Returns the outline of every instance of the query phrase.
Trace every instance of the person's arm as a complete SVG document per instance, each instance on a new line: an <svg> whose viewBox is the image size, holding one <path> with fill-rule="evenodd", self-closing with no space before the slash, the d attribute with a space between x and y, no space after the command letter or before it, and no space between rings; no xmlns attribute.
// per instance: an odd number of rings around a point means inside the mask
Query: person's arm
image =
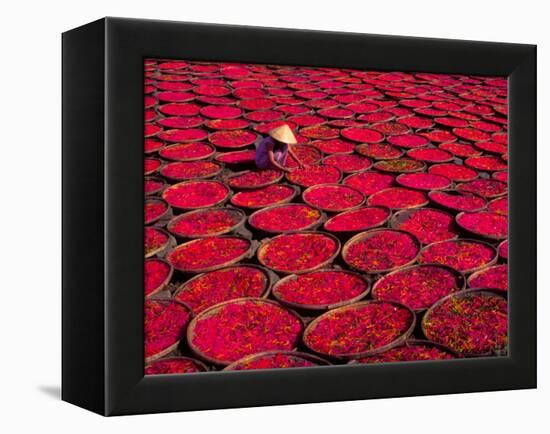
<svg viewBox="0 0 550 434"><path fill-rule="evenodd" d="M288 172L292 171L289 168L285 167L277 162L275 158L275 156L273 150L269 150L268 152L268 156L270 161L272 165L283 171Z"/></svg>
<svg viewBox="0 0 550 434"><path fill-rule="evenodd" d="M297 163L300 168L304 168L305 166L295 152L292 145L288 145L288 151L291 156L295 159Z"/></svg>

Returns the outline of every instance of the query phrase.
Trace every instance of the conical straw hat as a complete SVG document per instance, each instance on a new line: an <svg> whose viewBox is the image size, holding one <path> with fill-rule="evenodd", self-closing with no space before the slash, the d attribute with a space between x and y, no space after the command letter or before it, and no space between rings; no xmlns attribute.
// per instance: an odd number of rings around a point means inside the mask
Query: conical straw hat
<svg viewBox="0 0 550 434"><path fill-rule="evenodd" d="M296 144L297 142L296 138L293 133L290 127L286 123L269 131L269 135L274 139L280 142L288 144Z"/></svg>

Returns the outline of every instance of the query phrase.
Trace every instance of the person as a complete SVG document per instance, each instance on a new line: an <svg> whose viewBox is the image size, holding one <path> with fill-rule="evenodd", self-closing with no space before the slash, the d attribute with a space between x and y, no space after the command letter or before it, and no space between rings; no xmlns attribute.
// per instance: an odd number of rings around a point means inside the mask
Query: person
<svg viewBox="0 0 550 434"><path fill-rule="evenodd" d="M255 164L258 169L270 169L274 168L282 170L286 172L291 172L290 168L286 166L286 161L289 153L295 159L299 167L303 169L304 165L294 151L293 147L297 142L296 138L291 129L286 123L269 131L268 136L262 139L256 147Z"/></svg>

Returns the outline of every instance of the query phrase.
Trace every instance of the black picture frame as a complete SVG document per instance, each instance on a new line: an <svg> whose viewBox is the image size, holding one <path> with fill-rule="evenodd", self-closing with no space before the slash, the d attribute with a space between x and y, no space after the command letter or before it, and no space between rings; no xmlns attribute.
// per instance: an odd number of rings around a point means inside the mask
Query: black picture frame
<svg viewBox="0 0 550 434"><path fill-rule="evenodd" d="M63 302L62 399L103 415L115 415L407 396L516 389L536 387L536 46L530 45L386 36L113 18L105 18L63 34ZM280 64L505 76L509 78L509 155L510 167L509 289L510 349L507 357L365 365L336 366L301 369L143 376L143 168L143 59L148 57Z"/></svg>

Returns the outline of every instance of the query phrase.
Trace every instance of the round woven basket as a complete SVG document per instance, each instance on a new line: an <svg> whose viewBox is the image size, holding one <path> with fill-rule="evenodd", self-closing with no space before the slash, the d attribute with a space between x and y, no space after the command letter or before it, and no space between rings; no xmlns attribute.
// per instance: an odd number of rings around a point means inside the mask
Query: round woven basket
<svg viewBox="0 0 550 434"><path fill-rule="evenodd" d="M249 226L263 234L283 234L300 231L310 231L314 230L326 221L326 215L319 211L319 218L315 221L301 228L286 230L279 230L264 228L260 228L256 226L253 222L254 218L263 213L268 212L275 209L287 207L291 207L308 206L303 204L297 203L286 203L282 204L274 205L260 209L252 213L248 218L248 222Z"/></svg>
<svg viewBox="0 0 550 434"><path fill-rule="evenodd" d="M246 258L249 258L253 256L257 246L257 242L246 239L242 237L234 236L221 236L218 238L239 238L245 240L249 243L249 247L247 251L242 254L222 263L203 268L187 269L179 267L173 263L174 269L184 273L188 273L192 274L203 273L220 269L235 264L240 261ZM179 247L190 244L199 242L203 240L203 238L199 238L179 245L172 251L176 251ZM167 257L168 261L171 260Z"/></svg>
<svg viewBox="0 0 550 434"><path fill-rule="evenodd" d="M167 361L171 361L186 360L191 362L195 364L200 367L200 370L196 372L205 372L209 371L209 368L201 361L193 358L182 356L172 356L174 357L169 357L162 359L155 360L153 363L150 363L146 364L145 369L146 369L151 366L156 362ZM153 375L151 374L145 374L148 375Z"/></svg>
<svg viewBox="0 0 550 434"><path fill-rule="evenodd" d="M171 206L163 199L156 197L146 197L145 202L156 202L164 204L166 208L162 214L160 214L154 218L147 222L145 222L145 225L152 225L162 220L166 220L170 215L171 217Z"/></svg>
<svg viewBox="0 0 550 434"><path fill-rule="evenodd" d="M327 361L317 356L311 354L295 351L267 351L265 352L257 353L250 356L245 357L234 362L223 369L225 371L229 371L240 370L237 368L243 364L252 362L265 357L280 355L285 355L292 356L317 364L315 365L326 366L331 364Z"/></svg>
<svg viewBox="0 0 550 434"><path fill-rule="evenodd" d="M407 209L396 212L389 220L389 225L392 229L401 230L399 225L401 225L410 219L411 216L416 212L427 210L445 214L446 216L451 218L454 227L454 216L447 212L442 210L430 208L420 208L418 209ZM444 241L446 241L459 238L458 232L455 236ZM421 243L421 244L425 245L431 243Z"/></svg>
<svg viewBox="0 0 550 434"><path fill-rule="evenodd" d="M303 232L290 232L286 234L282 234L269 239L263 240L257 250L258 261L267 268L279 273L290 274L301 274L320 269L327 266L333 262L340 252L341 244L337 237L328 233L317 231L313 232L309 231ZM294 270L290 270L274 269L265 263L266 248L270 241L289 235L290 234L321 234L330 238L336 243L336 248L334 253L326 260L313 267L312 267L298 271Z"/></svg>
<svg viewBox="0 0 550 434"><path fill-rule="evenodd" d="M193 341L196 325L201 320L216 313L221 308L234 303L244 303L252 301L267 303L280 307L293 315L302 325L302 331L304 328L304 323L302 319L298 314L291 310L283 307L278 303L274 301L260 298L238 298L240 299L231 300L217 304L205 310L193 318L189 324L187 330L187 342L190 349L196 356L205 361L220 366L227 366L233 363L233 361L215 359L205 354L197 348ZM297 348L293 348L294 351Z"/></svg>
<svg viewBox="0 0 550 434"><path fill-rule="evenodd" d="M499 296L507 300L508 296L507 291L488 288L477 288L475 289L468 289L454 293L442 298L428 309L424 315L421 322L421 330L425 337L431 342L437 342L430 338L430 334L426 331L426 323L434 310L444 302L451 298L462 298L474 294L482 294L494 296ZM464 354L461 355L465 357L482 357L494 355L492 352L484 352L486 353Z"/></svg>
<svg viewBox="0 0 550 434"><path fill-rule="evenodd" d="M379 354L402 344L412 335L416 325L416 316L414 312L407 307L398 303L392 302L382 302L374 300L370 300L349 305L328 311L310 322L304 331L303 336L303 343L313 352L329 359L334 359L347 360ZM387 303L395 305L405 309L409 311L412 317L411 324L407 330L393 341L387 344L372 350L364 351L356 353L342 354L334 355L319 353L312 348L308 342L308 338L312 331L319 322L337 313L345 312L347 310L367 305L373 303Z"/></svg>
<svg viewBox="0 0 550 434"><path fill-rule="evenodd" d="M150 356L145 358L145 364L148 364L165 356L177 349L180 343L183 336L171 345L156 353ZM172 302L177 303L186 308L189 312L190 317L192 318L192 312L187 305L181 302L172 299L156 298L152 297L147 299L157 301L163 303L168 303ZM187 327L190 325L188 323Z"/></svg>
<svg viewBox="0 0 550 434"><path fill-rule="evenodd" d="M297 186L284 183L277 185L282 185L290 187L295 191L291 195L286 198L271 204L267 206L270 206L280 205L292 202L295 198L300 192L300 188ZM251 210L264 209L266 205L247 206L235 203L233 198L239 194L238 192L232 196L231 200L231 204L237 207L242 208L247 210Z"/></svg>
<svg viewBox="0 0 550 434"><path fill-rule="evenodd" d="M229 184L232 178L235 178L252 171L242 171L244 172L239 172L232 175L226 178L227 185L236 190L253 190L264 187L274 184L278 183L284 176L284 172L281 172L275 179L260 184L247 186L234 186Z"/></svg>
<svg viewBox="0 0 550 434"><path fill-rule="evenodd" d="M471 213L464 212L460 212L455 218L456 224L463 230L475 236L498 241L502 241L506 239L508 235L507 234L501 235L496 235L486 234L476 230L466 228L460 223L460 219L465 215ZM507 217L499 214L498 215L505 218ZM497 214L496 212L492 214Z"/></svg>
<svg viewBox="0 0 550 434"><path fill-rule="evenodd" d="M348 240L342 248L342 258L350 267L362 273L375 274L387 273L413 264L417 261L419 255L421 250L421 243L415 236L405 231L394 229L378 228L357 234ZM347 257L350 246L383 231L387 231L398 232L412 238L416 245L418 250L417 255L407 263L386 269L382 269L365 272L365 271L359 269L348 263Z"/></svg>
<svg viewBox="0 0 550 434"><path fill-rule="evenodd" d="M200 176L186 177L175 177L165 174L162 169L166 169L169 165L165 165L159 172L160 175L172 182L176 182L192 180L197 180L208 179L213 178L219 175L224 169L223 165L220 163L207 161L208 162L219 167L214 171L205 175ZM188 161L186 162L178 162L168 163L170 164L187 163L196 164L196 161ZM203 162L200 159L199 162Z"/></svg>
<svg viewBox="0 0 550 434"><path fill-rule="evenodd" d="M446 346L442 344L437 343L424 339L413 339L415 338L406 340L403 344L393 348L393 349L397 349L406 346L411 346L420 345L435 348L448 353L454 357L452 358L462 358L462 356L457 353L453 350ZM353 359L348 362L349 365L362 364L357 359ZM408 363L412 362L423 361L430 361L428 360L418 360L416 361L409 361ZM436 361L444 361L439 359Z"/></svg>
<svg viewBox="0 0 550 434"><path fill-rule="evenodd" d="M338 214L332 217L325 222L323 226L324 230L344 237L351 236L355 234L384 226L388 222L391 217L391 211L389 208L382 206L373 206L364 208L383 208L387 210L387 216L382 220L376 224L372 226L357 230L349 230L337 231L333 229L327 229L327 227L331 221L340 216L355 212L355 209Z"/></svg>
<svg viewBox="0 0 550 434"><path fill-rule="evenodd" d="M395 270L391 272L386 274L375 282L372 288L371 294L373 299L377 299L376 294L378 288L383 282L386 277L391 276L404 271L427 266L431 267L435 267L443 269L453 274L457 283L458 290L453 292L453 294L457 292L462 291L466 288L466 279L464 275L460 272L448 266L440 264L431 264L427 263L425 264L417 264L404 267ZM414 309L410 308L416 313L420 313L425 311L429 308L424 308Z"/></svg>
<svg viewBox="0 0 550 434"><path fill-rule="evenodd" d="M164 158L168 160L174 161L187 162L197 161L207 159L213 156L216 151L214 147L212 145L205 143L201 143L201 145L204 145L209 147L210 148L210 152L206 154L197 157L179 158L170 158L164 155L160 155ZM179 146L182 144L173 144L175 145L170 145L163 148L164 153L165 152L171 150L171 149Z"/></svg>
<svg viewBox="0 0 550 434"><path fill-rule="evenodd" d="M337 184L319 184L307 188L302 194L302 198L305 203L313 207L321 210L327 212L333 213L337 213L354 210L359 208L363 205L365 201L365 197L363 193L356 189L352 187L347 185ZM362 198L361 202L357 203L358 204L352 206L344 207L337 209L330 209L314 204L309 200L307 199L307 195L312 192L321 189L328 187L339 187L351 190L356 193L360 195Z"/></svg>
<svg viewBox="0 0 550 434"><path fill-rule="evenodd" d="M396 188L410 190L416 193L422 193L417 190L413 190L409 188L401 187L390 187L378 191L370 195L366 203L370 206L380 206L379 204L373 204L371 201L372 198L376 198L377 196L387 192L388 191ZM393 211L408 209L416 209L426 207L429 203L429 199L427 196L424 201L413 205L401 208L389 208ZM388 205L381 205L386 206Z"/></svg>
<svg viewBox="0 0 550 434"><path fill-rule="evenodd" d="M152 196L157 194L163 191L167 186L167 184L165 180L161 178L157 177L146 177L145 180L146 181L148 180L158 182L162 184L162 185L155 189L155 190L147 192L145 196Z"/></svg>
<svg viewBox="0 0 550 434"><path fill-rule="evenodd" d="M493 251L494 255L492 260L480 266L469 269L464 270L460 271L465 275L475 272L481 269L495 264L498 258L498 254L494 246L486 242L480 240L474 239L465 239L462 238L454 240L447 240L429 244L423 247L419 253L418 258L420 258L425 250L434 245L442 243L451 242L471 242L481 244L489 248Z"/></svg>
<svg viewBox="0 0 550 434"><path fill-rule="evenodd" d="M427 193L429 198L432 202L434 207L440 208L445 210L449 210L456 213L457 211L456 209L443 205L434 201L432 197L436 194L441 193L445 193L458 196L465 193L470 194L476 197L483 199L484 203L484 206L468 211L469 212L474 212L483 210L486 208L487 200L484 198L474 193L457 191L454 189L444 189L442 190L431 191Z"/></svg>
<svg viewBox="0 0 550 434"><path fill-rule="evenodd" d="M191 239L209 237L223 235L237 230L244 225L246 218L245 213L241 210L234 208L229 208L215 207L213 208L203 208L186 212L175 217L170 220L167 225L167 230L171 232L175 236L182 239L186 238ZM182 234L174 232L174 226L181 220L194 215L217 210L223 210L233 214L238 218L238 222L230 227L219 231L206 234L193 235L191 234Z"/></svg>
<svg viewBox="0 0 550 434"><path fill-rule="evenodd" d="M264 299L269 297L273 284L278 281L279 277L274 273L270 270L262 266L257 265L253 264L236 264L214 271L226 270L243 267L252 268L256 269L260 271L265 275L266 279L265 285L261 295L255 298L260 298ZM174 298L177 298L177 295L185 290L186 287L195 281L205 276L208 272L197 275L186 281L177 288L173 295Z"/></svg>
<svg viewBox="0 0 550 434"><path fill-rule="evenodd" d="M145 256L146 259L157 255L162 256L168 248L174 247L176 244L175 238L169 233L165 230L157 227L153 227L155 231L156 230L163 233L163 234L167 236L167 241L162 245L146 253Z"/></svg>
<svg viewBox="0 0 550 434"><path fill-rule="evenodd" d="M342 272L360 278L365 284L365 290L357 296L331 304L321 304L317 305L311 304L301 304L285 300L279 292L279 287L285 283L296 279L307 274L302 274L298 275L294 274L283 277L273 285L271 292L274 298L278 300L282 304L290 307L294 309L315 310L313 311L328 310L333 309L348 305L359 301L366 297L371 292L371 284L369 279L362 274L347 270L329 269L320 269L313 272L332 271Z"/></svg>
<svg viewBox="0 0 550 434"><path fill-rule="evenodd" d="M174 269L172 265L170 263L163 259L158 258L154 258L155 261L159 261L165 264L169 267L169 271L166 277L162 283L150 293L145 297L148 299L152 298L163 290L170 281L173 275Z"/></svg>
<svg viewBox="0 0 550 434"><path fill-rule="evenodd" d="M164 200L170 190L176 188L181 185L188 184L199 183L210 183L219 185L223 187L226 192L224 197L216 202L198 206L192 206L186 207L184 206L170 205L174 208L180 210L192 210L197 209L208 208L221 205L225 203L229 198L231 194L231 189L221 182L208 180L192 180L188 181L185 181L172 185L164 190L162 196Z"/></svg>

